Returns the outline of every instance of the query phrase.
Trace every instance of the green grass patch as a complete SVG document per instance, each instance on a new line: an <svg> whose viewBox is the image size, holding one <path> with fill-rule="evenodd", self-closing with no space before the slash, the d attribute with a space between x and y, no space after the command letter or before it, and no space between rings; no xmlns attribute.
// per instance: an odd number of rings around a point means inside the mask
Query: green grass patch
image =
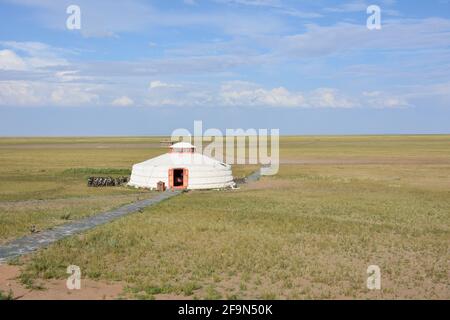
<svg viewBox="0 0 450 320"><path fill-rule="evenodd" d="M0 291L0 300L14 300L14 296L12 290L10 289L7 293L1 290Z"/></svg>

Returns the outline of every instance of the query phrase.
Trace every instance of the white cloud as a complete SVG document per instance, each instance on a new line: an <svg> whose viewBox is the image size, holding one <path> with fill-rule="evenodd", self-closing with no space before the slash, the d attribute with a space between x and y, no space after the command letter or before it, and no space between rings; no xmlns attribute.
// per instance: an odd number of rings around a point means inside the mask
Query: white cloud
<svg viewBox="0 0 450 320"><path fill-rule="evenodd" d="M83 86L75 84L58 85L51 93L50 98L51 102L55 105L62 106L80 106L96 104L99 100L99 96L94 92L93 88Z"/></svg>
<svg viewBox="0 0 450 320"><path fill-rule="evenodd" d="M450 89L449 83L421 88L413 87L401 94L395 94L379 91L365 91L360 94L351 95L342 92L335 88L320 88L310 91L291 91L284 87L265 88L257 84L243 81L231 81L224 83L218 87L205 84L194 83L181 87L163 87L167 90L151 90L147 94L136 92L144 106L155 107L161 106L172 107L243 107L302 108L405 108L413 105L409 100L428 98L433 99L437 97L442 101L449 101ZM87 106L100 105L129 106L137 104L127 94L108 101L115 90L111 88L107 89L98 85L93 85L67 82L53 83L45 83L33 81L0 81L0 105L11 106Z"/></svg>
<svg viewBox="0 0 450 320"><path fill-rule="evenodd" d="M16 59L21 59L21 69L15 69L18 70L26 70L30 71L38 69L44 69L49 67L64 66L69 65L68 61L60 56L65 50L53 47L52 47L40 42L27 42L5 41L0 41L0 45L1 45L12 50L1 50L6 51L10 58L13 54ZM21 58L15 52L11 51L14 50L21 53Z"/></svg>
<svg viewBox="0 0 450 320"><path fill-rule="evenodd" d="M253 84L235 82L222 85L221 89L218 95L219 99L216 103L219 105L245 107L252 106L289 108L403 108L413 106L408 102L406 94L398 94L396 95L380 91L364 92L360 94L350 94L342 92L335 88L318 88L309 92L295 91L290 91L283 87L278 87L270 89L266 89Z"/></svg>
<svg viewBox="0 0 450 320"><path fill-rule="evenodd" d="M285 24L276 18L264 13L261 18L256 14L248 14L237 12L227 13L222 10L216 11L209 10L205 12L184 10L183 11L158 9L159 6L146 1L137 0L119 1L98 0L94 1L84 0L77 0L76 4L81 7L82 23L81 34L86 37L119 37L122 32L141 32L147 30L155 30L159 28L172 27L207 26L213 28L218 28L225 32L254 34L264 32L271 32ZM65 24L61 18L67 8L72 2L67 0L55 1L9 0L17 4L32 7L37 12L36 16L40 25L59 30L65 29ZM259 2L256 0L248 2Z"/></svg>
<svg viewBox="0 0 450 320"><path fill-rule="evenodd" d="M343 3L334 7L325 8L325 11L336 12L355 12L362 11L362 12L366 11L366 10L369 5L364 1L350 1L352 2Z"/></svg>
<svg viewBox="0 0 450 320"><path fill-rule="evenodd" d="M319 88L311 92L291 91L283 87L278 87L270 89L265 89L253 84L238 82L233 82L222 86L220 97L224 105L241 106L287 107L298 108L350 108L359 106L357 99L346 96L338 90L333 88Z"/></svg>
<svg viewBox="0 0 450 320"><path fill-rule="evenodd" d="M134 101L130 98L127 96L122 96L118 98L117 98L112 101L112 105L117 106L130 106L134 104Z"/></svg>
<svg viewBox="0 0 450 320"><path fill-rule="evenodd" d="M149 86L150 90L154 89L163 88L179 88L182 86L175 84L171 84L167 83L157 80L153 81L151 81Z"/></svg>
<svg viewBox="0 0 450 320"><path fill-rule="evenodd" d="M138 102L148 101L147 105L184 106L235 106L240 107L255 106L300 108L403 107L414 105L415 99L438 99L445 102L449 99L448 85L424 88L424 78L417 79L416 89L408 89L404 82L389 82L382 84L384 79L392 80L393 76L414 79L411 74L423 74L429 83L448 79L445 69L448 65L448 47L450 43L450 20L433 18L421 20L388 21L380 32L370 32L362 25L343 23L329 26L309 25L304 33L285 37L280 35L257 38L246 38L230 41L206 42L198 47L193 46L174 54L178 47L174 46L171 53L167 48L164 58L144 59L129 61L90 61L82 58L75 62L66 61L68 52L39 42L0 42L5 49L0 51L0 70L9 71L2 73L1 104L59 105L90 105L95 103L105 105L125 105L129 103L125 98L132 97ZM309 91L294 89L288 85L282 86L275 81L266 82L271 72L293 66L292 72L300 71L300 65L310 66L317 62L325 55L348 53L357 56L358 51L382 50L383 57L392 57L395 52L402 53L408 52L410 58L398 60L393 68L376 59L367 61L370 67L363 65L350 68L334 64L330 71L306 72L304 68L297 75L328 81L336 69L348 72L341 77L347 83L338 83L341 88L357 81L349 72L356 74L362 79L357 89L351 88L340 91L335 88L320 88ZM262 74L264 86L247 82L223 81L240 74L256 78L255 74ZM439 80L429 69L442 71ZM435 48L443 55L441 61L436 60ZM200 79L203 83L187 83L187 79ZM388 83L398 83L396 89L389 88ZM331 81L316 86L333 86ZM100 83L104 84L103 90L97 90ZM148 81L149 76L160 80ZM13 94L12 87L21 94ZM298 88L306 82L299 81ZM327 61L327 57L322 60L324 66ZM125 95L117 98L117 92ZM367 81L370 77L378 81ZM12 81L17 79L34 81ZM418 52L423 52L417 60ZM405 72L399 75L399 70ZM182 85L177 84L182 79Z"/></svg>
<svg viewBox="0 0 450 320"><path fill-rule="evenodd" d="M333 108L349 108L356 107L360 104L354 99L345 96L336 89L330 88L321 88L314 90L311 94L309 98L309 103L312 107Z"/></svg>
<svg viewBox="0 0 450 320"><path fill-rule="evenodd" d="M375 108L402 108L411 106L411 104L407 101L405 97L401 96L396 96L382 92L378 91L371 91L367 92L363 92L362 95L366 98L365 102L367 106Z"/></svg>
<svg viewBox="0 0 450 320"><path fill-rule="evenodd" d="M146 106L187 106L234 107L266 107L289 108L346 108L359 107L360 104L357 98L352 98L333 88L320 88L309 92L295 91L291 91L284 87L265 88L257 84L244 81L229 81L221 84L219 88L206 85L194 84L185 86L182 90L178 89L168 90L155 92L148 97Z"/></svg>
<svg viewBox="0 0 450 320"><path fill-rule="evenodd" d="M118 1L98 0L94 1L84 0L77 0L75 3L81 8L82 22L81 35L88 37L110 37L119 32L127 32L141 30L150 25L153 17L156 16L151 4L138 0ZM66 9L70 5L75 1L67 0L54 1L44 0L9 0L9 1L22 6L32 7L35 12L34 16L38 21L39 25L59 30L65 30Z"/></svg>
<svg viewBox="0 0 450 320"><path fill-rule="evenodd" d="M320 26L316 24L306 24L307 29L304 33L282 37L276 44L283 53L288 53L297 57L312 57L317 58L322 56L340 53L354 53L358 51L369 50L404 50L444 48L450 45L450 20L438 18L429 18L420 20L406 20L408 19L384 21L382 24L382 29L374 32L369 31L364 24L359 25L348 23L339 23L335 25L327 26Z"/></svg>
<svg viewBox="0 0 450 320"><path fill-rule="evenodd" d="M254 6L259 6L270 7L279 6L281 1L277 0L216 0L216 2L232 4L236 4Z"/></svg>
<svg viewBox="0 0 450 320"><path fill-rule="evenodd" d="M23 42L13 41L1 41L0 44L7 47L11 48L15 50L22 51L30 55L35 55L41 52L47 52L52 49L51 48L50 46L41 42L37 42L27 41Z"/></svg>
<svg viewBox="0 0 450 320"><path fill-rule="evenodd" d="M232 5L250 6L268 8L274 10L278 13L307 19L316 18L320 18L324 16L317 12L309 12L302 10L297 9L293 7L284 5L282 1L276 0L215 0L215 2Z"/></svg>
<svg viewBox="0 0 450 320"><path fill-rule="evenodd" d="M150 95L144 100L146 106L191 107L197 106L206 107L243 107L300 108L403 108L412 106L406 93L393 94L388 92L376 91L366 91L359 93L342 92L336 88L319 88L309 91L293 91L281 86L270 88L263 87L255 83L243 81L229 81L223 83L218 87L201 84L194 84L186 85L179 89L169 88L163 91L150 91ZM439 92L445 92L446 85L439 87Z"/></svg>
<svg viewBox="0 0 450 320"><path fill-rule="evenodd" d="M220 97L220 103L226 106L269 106L276 107L280 106L287 107L306 107L306 102L302 93L298 92L289 92L285 87L279 87L271 89L265 89L249 83L241 82L230 82L222 85L219 97Z"/></svg>
<svg viewBox="0 0 450 320"><path fill-rule="evenodd" d="M0 81L0 105L13 106L32 106L41 105L43 102L43 98L39 95L40 91L42 94L42 85L34 83L23 81Z"/></svg>
<svg viewBox="0 0 450 320"><path fill-rule="evenodd" d="M70 70L68 71L60 71L55 73L55 78L56 78L62 82L70 82L74 81L79 80L82 78L78 75L79 71L75 70Z"/></svg>
<svg viewBox="0 0 450 320"><path fill-rule="evenodd" d="M72 83L45 83L37 81L0 81L0 106L7 106L27 107L42 106L88 106L97 105L100 100L99 87Z"/></svg>
<svg viewBox="0 0 450 320"><path fill-rule="evenodd" d="M349 2L340 4L333 7L328 7L324 9L325 11L339 13L366 12L367 8L373 3L362 0L355 0ZM400 14L398 11L391 8L390 7L395 4L395 1L390 0L386 0L380 5L382 14L387 14L393 16L399 16Z"/></svg>
<svg viewBox="0 0 450 320"><path fill-rule="evenodd" d="M25 70L26 66L25 62L17 55L13 52L13 51L5 49L7 50L0 50L0 70Z"/></svg>

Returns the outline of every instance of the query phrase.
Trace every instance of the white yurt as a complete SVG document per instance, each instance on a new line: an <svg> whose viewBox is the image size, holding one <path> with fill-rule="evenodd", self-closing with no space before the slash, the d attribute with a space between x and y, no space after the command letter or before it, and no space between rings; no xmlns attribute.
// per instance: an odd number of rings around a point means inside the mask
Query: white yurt
<svg viewBox="0 0 450 320"><path fill-rule="evenodd" d="M231 166L199 153L195 152L195 146L189 143L184 142L180 142L170 146L168 153L162 155L137 164L133 165L130 180L128 184L129 186L155 189L160 181L164 182L167 187L171 189L216 189L230 187L234 186Z"/></svg>

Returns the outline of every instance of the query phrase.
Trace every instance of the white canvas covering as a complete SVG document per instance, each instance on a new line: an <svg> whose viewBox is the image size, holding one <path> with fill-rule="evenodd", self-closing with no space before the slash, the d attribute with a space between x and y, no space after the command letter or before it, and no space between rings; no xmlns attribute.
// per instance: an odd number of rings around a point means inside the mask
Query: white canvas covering
<svg viewBox="0 0 450 320"><path fill-rule="evenodd" d="M155 189L159 181L163 181L169 187L169 169L188 169L188 180L187 189L211 189L224 188L234 186L234 183L232 175L231 166L229 165L195 152L170 152L137 164L133 165L131 177L128 185L130 186ZM195 148L192 144L178 143L170 147L173 151L177 150Z"/></svg>

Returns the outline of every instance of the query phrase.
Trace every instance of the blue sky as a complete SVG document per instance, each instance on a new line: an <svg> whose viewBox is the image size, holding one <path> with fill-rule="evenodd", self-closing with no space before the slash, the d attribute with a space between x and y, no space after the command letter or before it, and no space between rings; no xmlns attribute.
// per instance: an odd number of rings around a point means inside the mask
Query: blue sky
<svg viewBox="0 0 450 320"><path fill-rule="evenodd" d="M0 135L128 135L169 134L178 127L191 128L194 120L204 120L204 128L279 128L282 134L435 133L450 133L450 0L422 1L392 0L369 1L287 0L210 0L128 1L0 0L0 116L2 120ZM375 4L381 8L381 30L370 30L366 28L367 6ZM66 8L73 3L81 8L81 30L68 30Z"/></svg>

